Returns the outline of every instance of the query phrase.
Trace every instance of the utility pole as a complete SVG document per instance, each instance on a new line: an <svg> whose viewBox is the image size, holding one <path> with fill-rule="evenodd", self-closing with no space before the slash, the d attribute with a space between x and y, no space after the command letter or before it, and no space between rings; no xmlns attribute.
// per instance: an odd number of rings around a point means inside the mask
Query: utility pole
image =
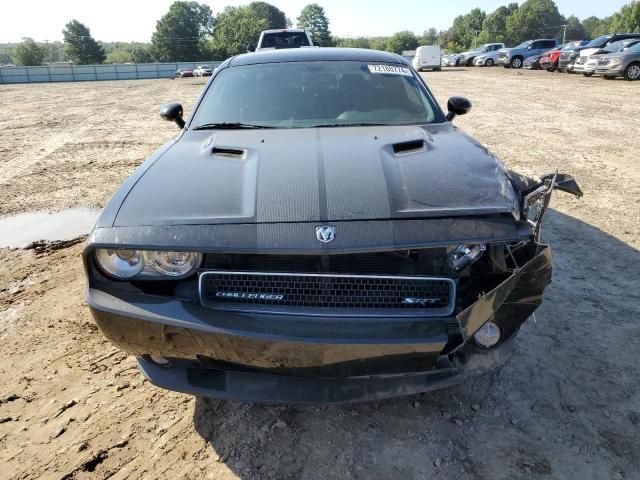
<svg viewBox="0 0 640 480"><path fill-rule="evenodd" d="M562 25L563 29L563 37L562 44L565 44L566 42L566 33L568 25L564 24L566 25Z"/></svg>
<svg viewBox="0 0 640 480"><path fill-rule="evenodd" d="M480 32L481 34L481 30L474 30L475 37L474 40L474 48L478 47L477 46L477 41L479 34Z"/></svg>

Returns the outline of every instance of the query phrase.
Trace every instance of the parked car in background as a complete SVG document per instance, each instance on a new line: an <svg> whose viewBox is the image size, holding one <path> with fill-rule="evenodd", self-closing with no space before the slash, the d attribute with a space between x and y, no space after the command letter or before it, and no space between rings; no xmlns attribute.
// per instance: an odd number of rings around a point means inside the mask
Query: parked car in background
<svg viewBox="0 0 640 480"><path fill-rule="evenodd" d="M533 55L535 56L531 56L524 60L523 67L524 68L530 70L539 70L541 69L540 62L542 55Z"/></svg>
<svg viewBox="0 0 640 480"><path fill-rule="evenodd" d="M247 48L249 52L266 50L310 47L314 45L311 38L305 29L276 29L274 30L266 30L261 33L257 45L250 44Z"/></svg>
<svg viewBox="0 0 640 480"><path fill-rule="evenodd" d="M585 56L587 57L610 44L619 41L634 38L640 38L640 33L625 33L621 34L613 34L601 36L583 45L575 47L571 50L565 50L561 55L559 62L559 68L569 73L573 73L574 66L576 61L579 56Z"/></svg>
<svg viewBox="0 0 640 480"><path fill-rule="evenodd" d="M492 43L488 44L485 44L473 50L462 55L460 59L460 64L463 64L467 66L472 66L475 64L475 60L478 56L491 53L496 52L505 47L504 43Z"/></svg>
<svg viewBox="0 0 640 480"><path fill-rule="evenodd" d="M640 42L640 38L636 39L630 39L613 42L589 56L578 56L574 65L574 73L582 73L586 76L592 76L595 72L600 58L608 54L620 52Z"/></svg>
<svg viewBox="0 0 640 480"><path fill-rule="evenodd" d="M418 71L425 69L431 69L435 71L441 71L442 53L441 47L437 45L432 46L419 46L416 50L415 55L411 61L413 67Z"/></svg>
<svg viewBox="0 0 640 480"><path fill-rule="evenodd" d="M529 40L513 48L507 48L499 50L499 62L506 68L512 68L517 69L522 68L525 60L529 57L542 54L557 47L559 42L555 39L538 39L534 40Z"/></svg>
<svg viewBox="0 0 640 480"><path fill-rule="evenodd" d="M498 49L493 51L480 54L476 56L473 62L474 66L482 66L491 67L498 64L499 58L499 53L500 49Z"/></svg>
<svg viewBox="0 0 640 480"><path fill-rule="evenodd" d="M194 76L199 77L203 77L210 76L213 74L213 70L211 66L207 65L198 65L194 70L193 72Z"/></svg>
<svg viewBox="0 0 640 480"><path fill-rule="evenodd" d="M600 58L595 72L606 79L610 79L621 76L630 81L640 80L640 43L637 43L632 46L616 53L607 54Z"/></svg>
<svg viewBox="0 0 640 480"><path fill-rule="evenodd" d="M559 57L560 57L562 50L568 44L565 44L556 48L545 53L540 57L539 62L540 68L544 69L550 72L556 71L558 68Z"/></svg>
<svg viewBox="0 0 640 480"><path fill-rule="evenodd" d="M193 77L194 75L193 70L188 68L178 68L175 75L176 78Z"/></svg>
<svg viewBox="0 0 640 480"><path fill-rule="evenodd" d="M450 54L446 56L446 59L445 66L459 66L461 56L460 52L456 54Z"/></svg>

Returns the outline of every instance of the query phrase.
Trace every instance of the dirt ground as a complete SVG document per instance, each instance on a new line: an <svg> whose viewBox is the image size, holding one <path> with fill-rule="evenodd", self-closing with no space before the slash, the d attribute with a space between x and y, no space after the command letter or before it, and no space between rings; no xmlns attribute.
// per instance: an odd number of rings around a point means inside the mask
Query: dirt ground
<svg viewBox="0 0 640 480"><path fill-rule="evenodd" d="M640 83L536 72L516 72L499 68L444 71L424 74L442 105L450 95L466 95L475 103L470 115L456 119L456 125L477 137L512 168L529 175L557 171L573 173L585 191L583 200L556 194L543 233L554 249L554 280L536 317L521 330L513 358L499 373L456 388L419 396L351 406L307 407L271 407L207 400L160 390L143 379L133 360L107 343L92 322L85 303L80 244L46 252L0 249L0 478L79 479L91 478L392 479L433 478L480 479L640 479L640 187ZM0 86L0 215L36 210L86 206L100 207L139 163L178 130L158 117L159 104L178 99L189 109L203 85L201 79L167 80Z"/></svg>

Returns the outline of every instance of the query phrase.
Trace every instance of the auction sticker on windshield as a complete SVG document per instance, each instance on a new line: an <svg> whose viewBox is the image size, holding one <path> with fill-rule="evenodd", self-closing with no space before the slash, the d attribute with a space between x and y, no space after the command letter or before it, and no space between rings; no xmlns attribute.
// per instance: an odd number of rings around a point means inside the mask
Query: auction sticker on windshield
<svg viewBox="0 0 640 480"><path fill-rule="evenodd" d="M412 73L410 69L405 67L389 65L373 64L375 65L368 65L369 73L376 74L388 74L408 76L412 76Z"/></svg>

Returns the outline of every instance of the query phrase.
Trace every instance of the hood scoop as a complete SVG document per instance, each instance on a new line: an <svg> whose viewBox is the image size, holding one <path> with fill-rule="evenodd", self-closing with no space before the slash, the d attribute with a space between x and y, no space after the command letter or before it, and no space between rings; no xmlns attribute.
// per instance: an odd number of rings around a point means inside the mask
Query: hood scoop
<svg viewBox="0 0 640 480"><path fill-rule="evenodd" d="M421 139L420 140L416 140L394 144L392 147L395 154L401 154L413 152L423 150L425 147L425 141Z"/></svg>
<svg viewBox="0 0 640 480"><path fill-rule="evenodd" d="M213 156L222 156L226 157L242 159L246 155L246 150L230 148L218 147L213 147L211 152Z"/></svg>

